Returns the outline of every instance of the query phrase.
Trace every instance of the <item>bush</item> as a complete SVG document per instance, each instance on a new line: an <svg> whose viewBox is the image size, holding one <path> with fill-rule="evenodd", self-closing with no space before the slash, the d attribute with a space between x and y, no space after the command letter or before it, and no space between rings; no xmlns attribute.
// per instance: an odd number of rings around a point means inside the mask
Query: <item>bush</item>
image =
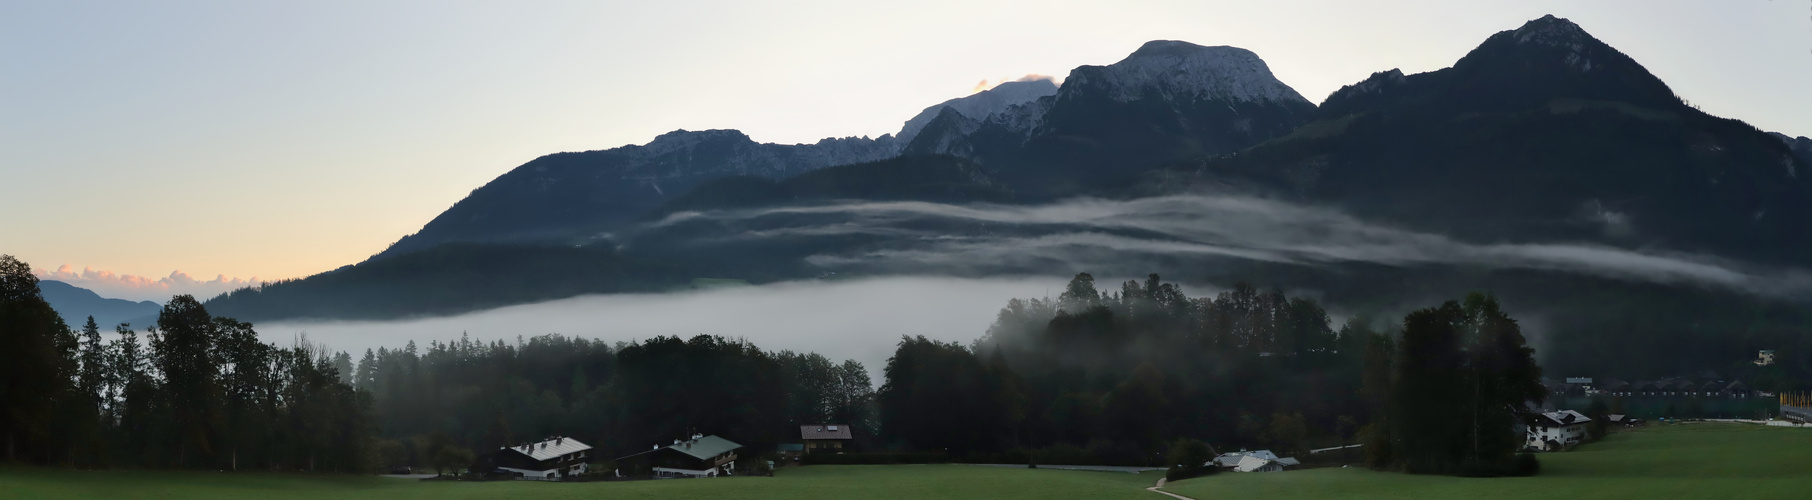
<svg viewBox="0 0 1812 500"><path fill-rule="evenodd" d="M1201 441L1187 438L1177 440L1172 446L1167 458L1168 468L1166 475L1167 481L1177 481L1208 474L1213 472L1213 468L1207 463L1214 458L1209 447Z"/></svg>
<svg viewBox="0 0 1812 500"><path fill-rule="evenodd" d="M1538 458L1534 454L1528 453L1520 453L1515 456L1513 460L1513 466L1510 472L1511 476L1525 477L1538 475L1541 468Z"/></svg>
<svg viewBox="0 0 1812 500"><path fill-rule="evenodd" d="M765 459L756 459L750 469L751 475L764 476L773 476L773 469L769 466L770 461Z"/></svg>

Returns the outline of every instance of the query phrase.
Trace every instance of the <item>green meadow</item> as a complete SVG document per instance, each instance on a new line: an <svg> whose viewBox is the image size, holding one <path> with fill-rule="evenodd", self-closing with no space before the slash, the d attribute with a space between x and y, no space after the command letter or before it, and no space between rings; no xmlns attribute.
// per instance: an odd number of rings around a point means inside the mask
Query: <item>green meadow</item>
<svg viewBox="0 0 1812 500"><path fill-rule="evenodd" d="M1614 433L1607 438L1569 452L1541 454L1542 474L1526 478L1466 478L1385 473L1356 468L1323 468L1271 474L1223 474L1169 484L1164 490L1198 499L1253 498L1276 500L1339 498L1355 500L1376 499L1494 499L1569 498L1663 500L1717 499L1812 498L1812 429L1776 428L1745 424L1690 423L1654 426Z"/></svg>
<svg viewBox="0 0 1812 500"><path fill-rule="evenodd" d="M901 465L897 466L812 466L781 469L774 478L762 477L579 483L549 483L525 481L467 483L352 476L129 471L107 472L13 468L0 472L0 498L45 499L107 498L114 499L220 499L225 500L344 499L464 499L535 498L539 500L584 499L697 499L782 500L887 498L908 499L961 498L1012 499L1057 498L1094 499L1148 499L1160 497L1143 489L1154 484L1161 475L948 465Z"/></svg>
<svg viewBox="0 0 1812 500"><path fill-rule="evenodd" d="M820 499L1045 498L1157 500L1167 498L1143 490L1161 475L944 465L901 465L897 466L816 466L783 468L772 478L734 478L594 483L491 482L487 483L435 482L365 476L152 471L90 471L18 467L0 468L0 498L235 499L484 499L528 497L550 500L587 498ZM1585 498L1663 500L1746 498L1812 498L1812 429L1768 428L1754 425L1693 423L1623 431L1572 452L1542 455L1543 473L1537 477L1480 479L1386 473L1354 468L1325 468L1276 473L1243 474L1227 473L1170 484L1165 490L1198 499L1258 498L1282 500L1320 498L1365 499L1474 499Z"/></svg>

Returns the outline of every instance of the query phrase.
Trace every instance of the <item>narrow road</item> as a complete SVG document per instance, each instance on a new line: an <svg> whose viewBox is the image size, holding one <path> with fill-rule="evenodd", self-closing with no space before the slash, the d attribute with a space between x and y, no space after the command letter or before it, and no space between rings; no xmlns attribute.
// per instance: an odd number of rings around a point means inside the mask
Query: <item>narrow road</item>
<svg viewBox="0 0 1812 500"><path fill-rule="evenodd" d="M1154 486L1146 488L1149 491L1165 495L1180 500L1195 500L1195 499L1166 491L1161 489L1166 483L1168 479L1160 478Z"/></svg>

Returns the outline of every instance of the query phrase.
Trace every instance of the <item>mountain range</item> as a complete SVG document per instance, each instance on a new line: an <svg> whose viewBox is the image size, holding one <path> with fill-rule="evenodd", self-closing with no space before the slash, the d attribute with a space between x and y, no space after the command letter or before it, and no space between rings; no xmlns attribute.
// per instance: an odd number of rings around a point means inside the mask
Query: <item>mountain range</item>
<svg viewBox="0 0 1812 500"><path fill-rule="evenodd" d="M1547 16L1489 37L1451 67L1420 74L1383 70L1313 103L1276 78L1258 55L1243 49L1153 40L1112 65L1075 67L1062 81L1032 77L924 108L895 134L788 145L759 143L734 130L674 131L639 146L543 156L503 174L370 260L311 277L242 290L210 300L210 311L243 319L387 318L448 313L576 295L685 289L701 277L769 281L886 273L1021 274L1184 272L1183 280L1224 285L1237 280L1319 291L1336 306L1362 312L1478 289L1495 290L1510 304L1547 310L1558 338L1586 361L1638 336L1667 332L1685 340L1652 347L1656 364L1708 352L1796 342L1812 327L1804 292L1743 290L1751 277L1798 276L1812 261L1812 139L1775 134L1695 109L1634 60L1565 19ZM1510 246L1532 264L1510 268L1428 258L1429 245L1453 246L1489 256ZM1304 260L1301 255L1351 254L1330 233L1393 244L1401 254L1365 260ZM1241 227L1211 248L1173 235L1228 224ZM1281 228L1254 206L1326 217ZM1619 259L1647 266L1605 274L1578 270ZM1284 230L1300 247L1282 253L1261 247ZM1244 205L1206 204L1177 197L1230 195ZM1678 279L1643 274L1701 272L1710 278ZM1172 250L1159 254L1123 245L1127 240ZM1560 251L1577 253L1566 266L1552 264ZM1734 330L1746 340L1722 342Z"/></svg>
<svg viewBox="0 0 1812 500"><path fill-rule="evenodd" d="M152 325L163 306L153 301L134 301L103 297L93 291L55 280L43 280L38 283L43 297L62 317L68 325L79 329L90 316L104 332L109 332L120 323L129 323L139 327Z"/></svg>
<svg viewBox="0 0 1812 500"><path fill-rule="evenodd" d="M1687 104L1638 63L1566 20L1549 16L1494 35L1449 68L1415 75L1386 70L1335 92L1318 108L1315 119L1292 133L1231 156L1209 159L1189 172L1217 184L1238 178L1296 199L1336 205L1362 217L1476 241L1590 241L1630 248L1664 248L1784 266L1812 267L1812 178L1804 152L1811 141L1801 139L1790 145L1741 121L1711 116Z"/></svg>

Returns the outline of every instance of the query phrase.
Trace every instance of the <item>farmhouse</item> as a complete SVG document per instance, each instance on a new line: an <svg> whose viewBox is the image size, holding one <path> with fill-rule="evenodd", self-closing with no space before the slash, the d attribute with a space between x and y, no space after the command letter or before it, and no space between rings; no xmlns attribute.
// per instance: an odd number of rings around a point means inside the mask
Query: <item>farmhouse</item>
<svg viewBox="0 0 1812 500"><path fill-rule="evenodd" d="M1629 382L1613 379L1608 379L1600 386L1603 393L1613 396L1632 396L1633 386Z"/></svg>
<svg viewBox="0 0 1812 500"><path fill-rule="evenodd" d="M1588 417L1573 410L1561 410L1531 416L1526 432L1526 449L1540 451L1556 451L1575 445L1584 440L1587 434L1586 424L1592 420Z"/></svg>
<svg viewBox="0 0 1812 500"><path fill-rule="evenodd" d="M1237 472L1271 472L1282 471L1284 467L1300 465L1299 461L1293 458L1285 457L1278 457L1269 450L1243 451L1224 453L1214 458L1210 465L1229 468Z"/></svg>
<svg viewBox="0 0 1812 500"><path fill-rule="evenodd" d="M1292 458L1287 457L1275 459L1266 459L1248 455L1242 458L1232 469L1237 472L1282 472L1286 466L1300 465L1298 461Z"/></svg>
<svg viewBox="0 0 1812 500"><path fill-rule="evenodd" d="M841 452L846 448L846 444L853 440L852 429L847 425L805 425L800 427L801 438L804 442L804 449L805 453L826 452Z"/></svg>
<svg viewBox="0 0 1812 500"><path fill-rule="evenodd" d="M690 439L676 440L669 446L657 446L650 450L616 459L619 464L645 465L657 477L712 477L729 474L734 467L737 456L735 452L742 445L714 435L694 434Z"/></svg>
<svg viewBox="0 0 1812 500"><path fill-rule="evenodd" d="M1732 381L1723 388L1723 392L1726 397L1735 398L1748 398L1751 392L1748 386L1739 381Z"/></svg>
<svg viewBox="0 0 1812 500"><path fill-rule="evenodd" d="M583 474L587 471L586 460L592 447L575 439L567 437L554 437L541 442L501 448L481 457L471 470L509 474L519 478L534 479L557 479L569 476Z"/></svg>

